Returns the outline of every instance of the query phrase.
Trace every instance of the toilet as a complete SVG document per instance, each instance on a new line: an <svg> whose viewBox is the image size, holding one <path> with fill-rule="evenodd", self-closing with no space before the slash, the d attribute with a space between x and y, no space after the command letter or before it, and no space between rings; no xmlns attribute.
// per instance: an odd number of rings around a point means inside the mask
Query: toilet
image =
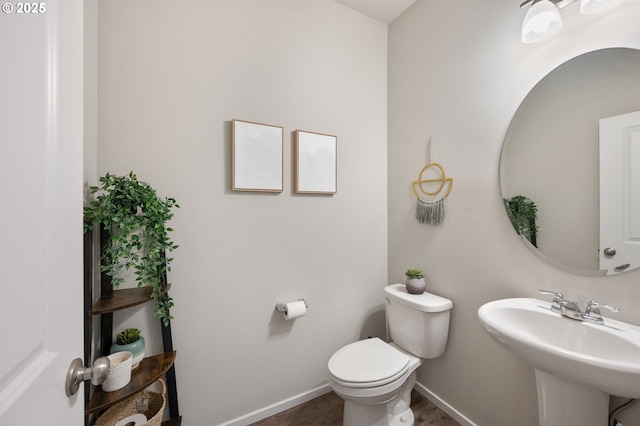
<svg viewBox="0 0 640 426"><path fill-rule="evenodd" d="M328 362L329 377L328 381L335 393L345 400L343 420L343 426L410 426L414 424L414 414L410 408L411 392L416 380L416 370L424 359L436 358L444 352L448 336L450 311L453 305L451 300L427 292L417 295L408 293L404 284L392 284L384 288L386 314L390 336L392 343L387 343L378 338L371 338L348 344L337 351Z"/></svg>

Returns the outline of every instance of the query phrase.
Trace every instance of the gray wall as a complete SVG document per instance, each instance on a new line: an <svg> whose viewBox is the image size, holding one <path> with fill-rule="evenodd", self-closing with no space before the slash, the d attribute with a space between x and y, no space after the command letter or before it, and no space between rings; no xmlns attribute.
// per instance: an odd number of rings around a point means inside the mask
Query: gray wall
<svg viewBox="0 0 640 426"><path fill-rule="evenodd" d="M139 179L153 183L161 195L174 196L181 206L172 223L178 248L170 277L175 302L173 326L180 405L188 425L219 424L318 388L326 392L327 359L342 345L368 335L384 335L381 295L387 279L387 220L386 201L387 27L332 1L265 0L221 1L109 1L98 3L98 174L137 172ZM284 126L284 191L278 194L242 193L230 191L231 131L230 122L233 118ZM338 193L332 196L296 195L293 191L293 133L296 129L332 134L338 137ZM307 316L288 323L273 311L276 302L296 300L303 296L309 305ZM116 318L118 325L155 324L145 311L137 310L134 315ZM150 329L152 352L159 350L157 335Z"/></svg>
<svg viewBox="0 0 640 426"><path fill-rule="evenodd" d="M511 227L502 205L498 172L502 143L512 117L529 90L547 73L568 59L586 52L607 47L640 47L639 1L628 1L601 15L580 16L578 2L561 11L566 25L553 39L528 46L520 42L520 30L525 11L519 8L519 2L503 1L480 2L420 0L389 26L389 180L389 281L399 280L407 266L421 267L427 272L427 289L453 300L450 341L443 357L425 362L419 371L418 381L440 400L477 425L537 425L536 390L533 369L495 344L483 330L477 317L477 309L488 300L509 297L538 297L538 288L560 290L583 305L592 298L619 306L622 312L615 317L640 324L638 270L615 277L589 278L569 274L546 264L523 245ZM454 180L453 190L448 200L445 221L440 227L421 225L413 218L415 207L410 185L426 161L425 140L433 135L431 156Z"/></svg>

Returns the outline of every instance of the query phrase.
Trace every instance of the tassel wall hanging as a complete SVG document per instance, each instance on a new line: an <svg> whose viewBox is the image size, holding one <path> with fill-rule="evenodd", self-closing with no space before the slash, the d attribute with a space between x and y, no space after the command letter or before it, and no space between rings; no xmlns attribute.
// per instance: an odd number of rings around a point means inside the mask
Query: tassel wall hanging
<svg viewBox="0 0 640 426"><path fill-rule="evenodd" d="M427 141L428 160L428 164L423 167L418 177L418 180L412 182L412 189L416 199L416 219L421 223L437 225L443 222L445 211L445 200L450 193L453 185L453 178L447 178L441 164L430 162L430 146L431 138Z"/></svg>

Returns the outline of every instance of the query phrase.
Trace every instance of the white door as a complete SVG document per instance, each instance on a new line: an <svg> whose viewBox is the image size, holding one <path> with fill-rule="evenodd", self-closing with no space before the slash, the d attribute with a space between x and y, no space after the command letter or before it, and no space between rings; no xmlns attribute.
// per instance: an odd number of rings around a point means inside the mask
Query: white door
<svg viewBox="0 0 640 426"><path fill-rule="evenodd" d="M65 392L65 378L70 362L83 354L82 215L82 158L83 10L81 1L57 0L41 3L1 2L0 25L0 287L0 426L69 425L84 425L83 389L70 399Z"/></svg>
<svg viewBox="0 0 640 426"><path fill-rule="evenodd" d="M599 120L600 122L600 269L608 270L608 274L614 274L640 266L640 111Z"/></svg>

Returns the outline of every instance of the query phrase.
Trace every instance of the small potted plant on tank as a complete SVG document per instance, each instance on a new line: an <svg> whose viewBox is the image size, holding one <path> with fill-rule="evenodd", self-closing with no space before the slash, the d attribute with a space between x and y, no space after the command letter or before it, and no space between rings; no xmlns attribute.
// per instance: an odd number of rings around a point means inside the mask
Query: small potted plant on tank
<svg viewBox="0 0 640 426"><path fill-rule="evenodd" d="M425 292L426 285L424 278L425 276L423 272L419 269L409 269L405 272L406 278L406 288L408 293L413 294L421 294Z"/></svg>

